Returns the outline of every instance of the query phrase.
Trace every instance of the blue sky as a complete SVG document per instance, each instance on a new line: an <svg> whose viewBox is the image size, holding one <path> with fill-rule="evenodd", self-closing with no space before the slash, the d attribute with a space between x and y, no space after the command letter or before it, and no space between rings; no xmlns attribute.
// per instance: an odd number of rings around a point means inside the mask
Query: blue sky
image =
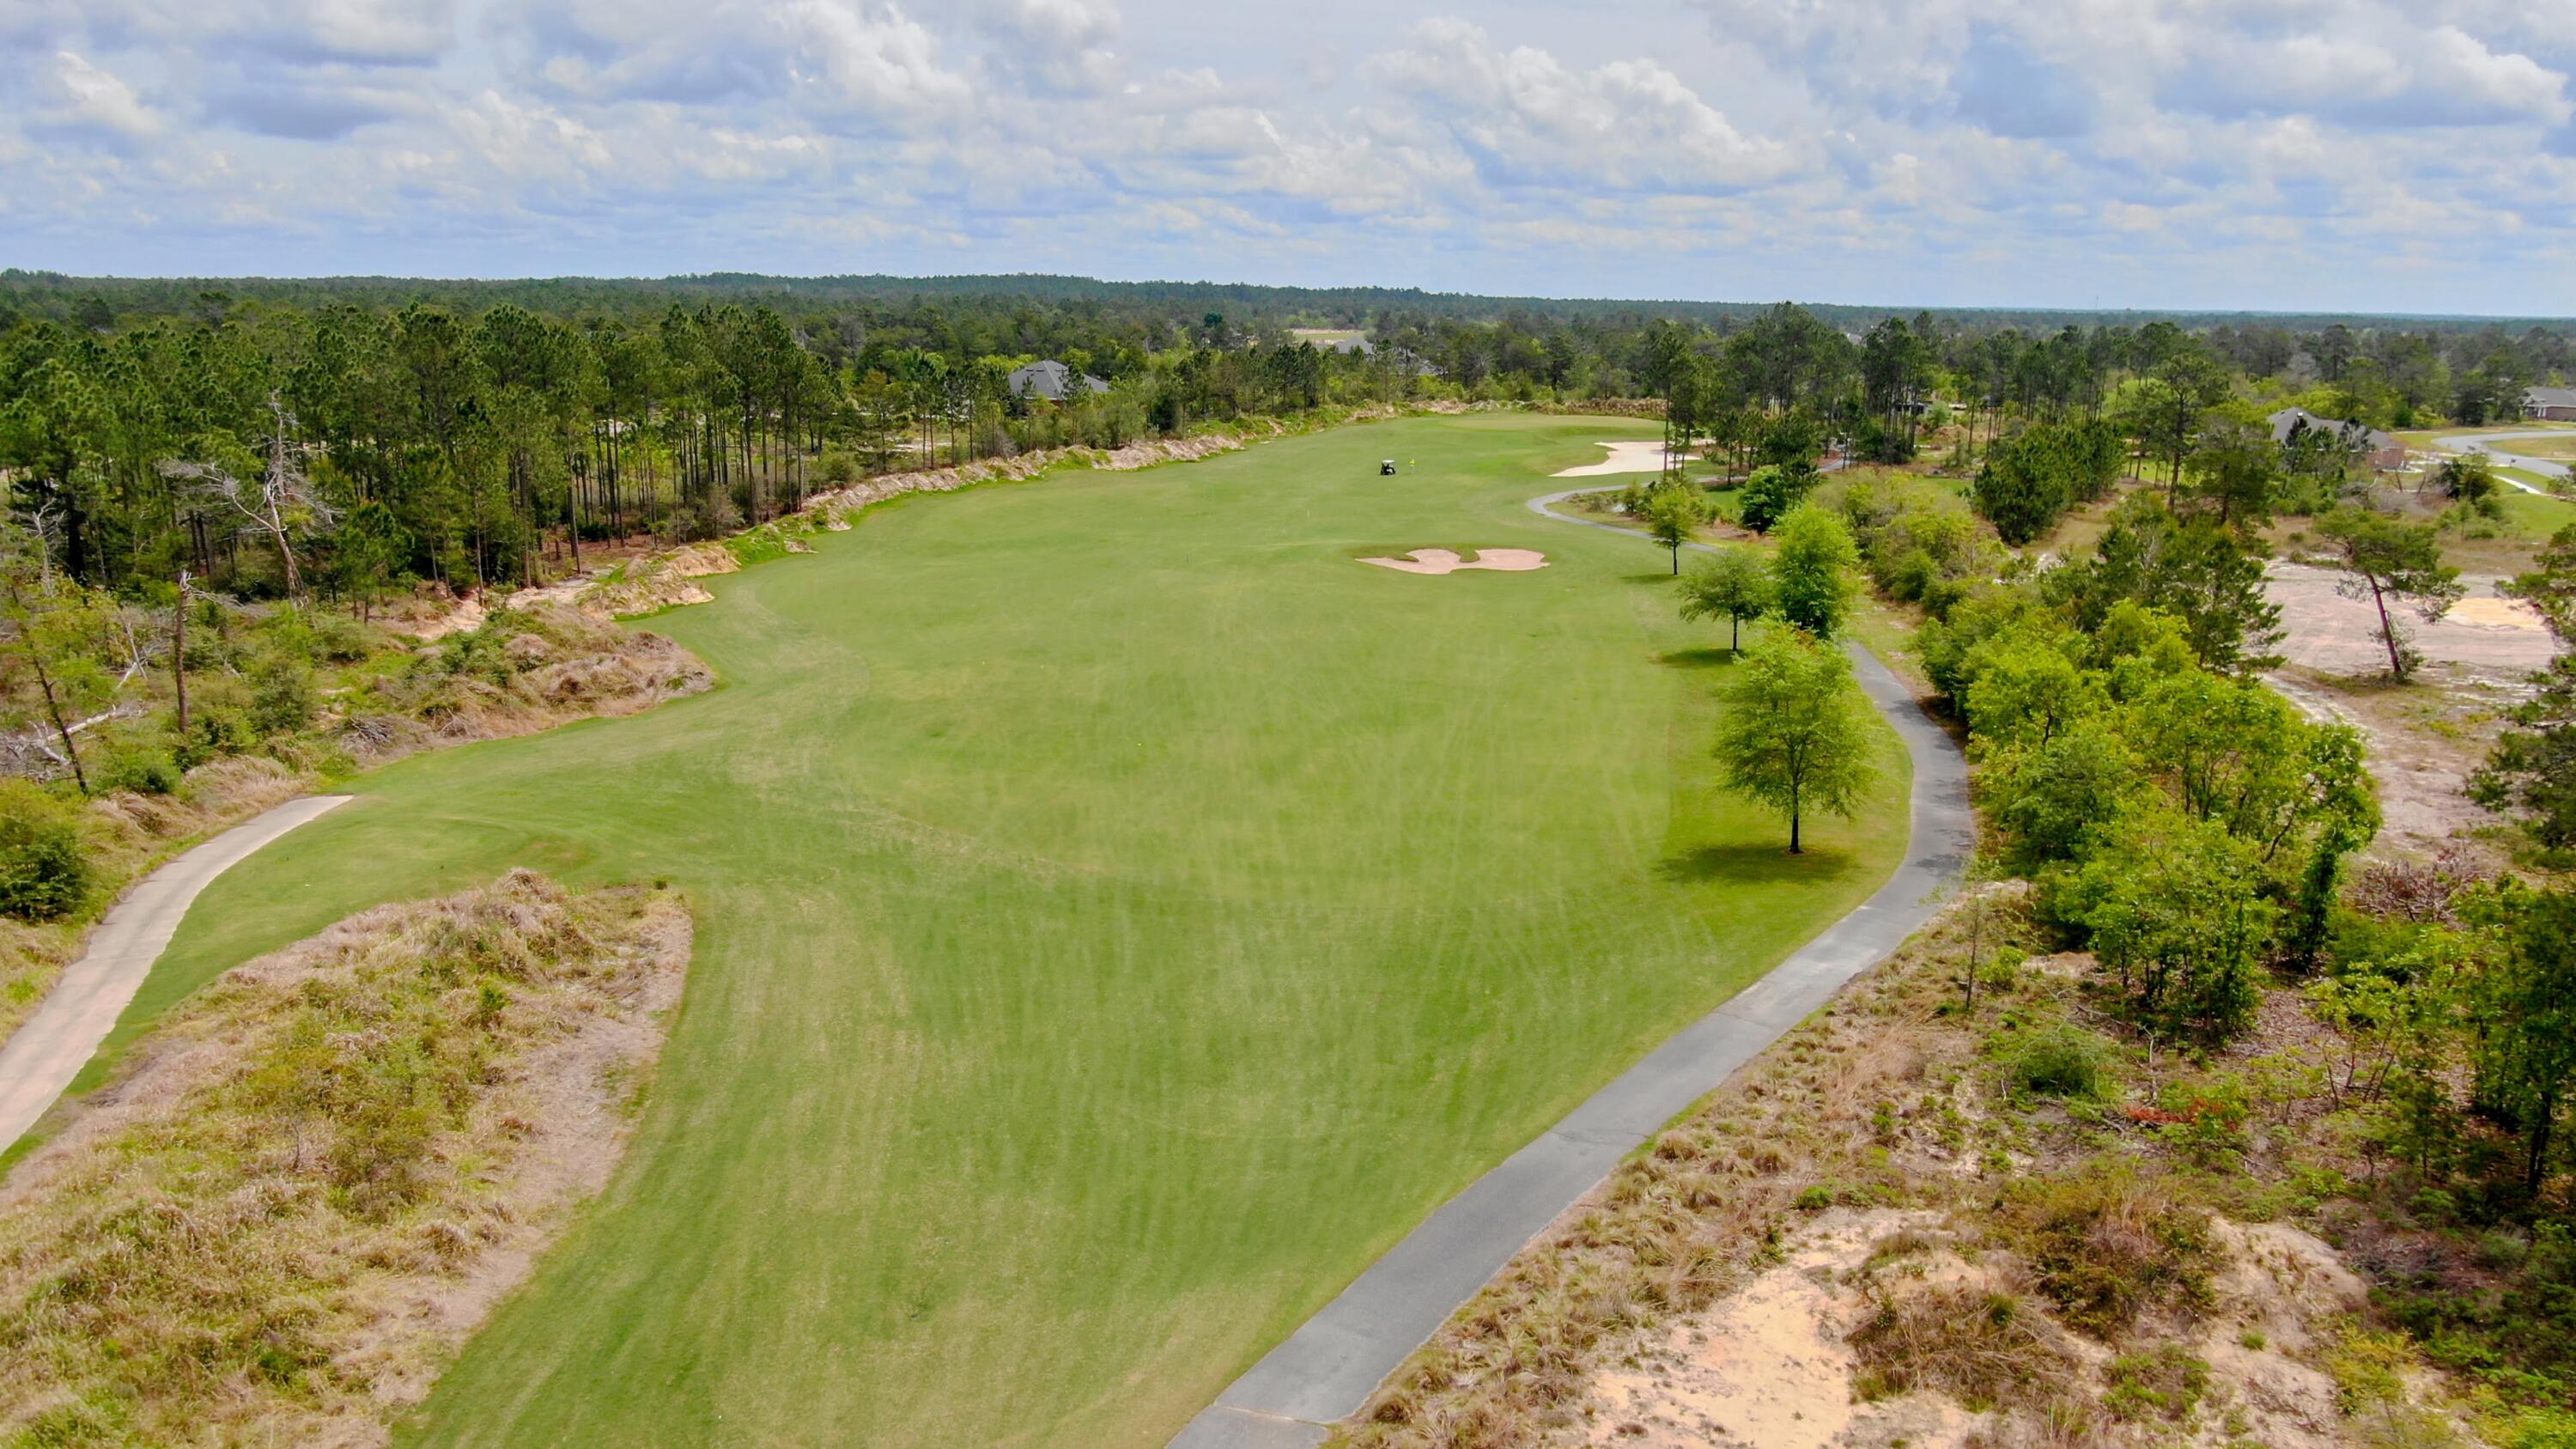
<svg viewBox="0 0 2576 1449"><path fill-rule="evenodd" d="M2576 314L2576 0L1674 0L1599 5L1322 0L1252 6L1170 0L535 0L7 0L0 4L0 264L119 274L656 275L709 269L801 273L1022 271L1567 295L2001 305Z"/></svg>

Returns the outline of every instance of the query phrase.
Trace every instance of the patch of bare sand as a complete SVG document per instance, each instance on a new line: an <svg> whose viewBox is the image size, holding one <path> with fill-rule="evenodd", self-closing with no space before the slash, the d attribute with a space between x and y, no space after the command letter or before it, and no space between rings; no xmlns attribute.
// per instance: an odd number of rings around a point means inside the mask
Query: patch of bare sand
<svg viewBox="0 0 2576 1449"><path fill-rule="evenodd" d="M1913 1403L1856 1404L1852 1389L1858 1361L1845 1340L1870 1309L1851 1281L1879 1242L1892 1235L1937 1224L1940 1213L1834 1209L1794 1242L1786 1262L1753 1279L1701 1317L1675 1323L1656 1352L1599 1375L1593 1387L1602 1409L1593 1419L1588 1442L1660 1449L1813 1449L1896 1438L1925 1449L1958 1445L1983 1418L1918 1395Z"/></svg>
<svg viewBox="0 0 2576 1449"><path fill-rule="evenodd" d="M1479 550L1472 559L1465 559L1453 551L1436 547L1411 550L1404 558L1363 557L1360 562L1409 573L1432 575L1445 575L1459 570L1478 569L1509 572L1530 571L1548 566L1544 554L1539 551L1507 548Z"/></svg>
<svg viewBox="0 0 2576 1449"><path fill-rule="evenodd" d="M1600 462L1560 470L1555 477L1572 478L1663 472L1666 466L1666 455L1662 443L1654 441L1614 441L1602 443L1609 455ZM1684 452L1683 458L1693 456Z"/></svg>
<svg viewBox="0 0 2576 1449"><path fill-rule="evenodd" d="M1593 1379L1587 1443L1654 1449L1960 1449L1971 1443L2023 1442L1994 1412L1972 1412L1939 1392L1921 1391L1864 1403L1855 1396L1861 1367L1848 1339L1873 1313L1872 1287L1902 1296L1952 1285L2002 1287L1994 1268L1944 1248L1901 1259L1897 1268L1872 1270L1872 1257L1893 1244L1940 1237L1944 1214L1930 1211L1833 1209L1789 1240L1783 1261ZM2196 1422L2175 1434L2176 1442L2211 1445L2252 1441L2279 1449L2322 1449L2352 1441L2333 1380L2300 1358L2319 1348L2331 1325L2366 1301L2365 1287L2324 1242L2281 1224L2239 1225L2219 1218L2212 1227L2229 1263L2213 1284L2213 1310L2193 1325L2189 1351L2210 1364L2209 1401ZM2101 1374L2111 1351L2053 1328L2073 1373Z"/></svg>
<svg viewBox="0 0 2576 1449"><path fill-rule="evenodd" d="M2337 587L2344 577L2339 571L2277 560L2266 570L2266 595L2282 609L2283 653L2291 663L2332 674L2361 675L2386 671L2386 647L2374 636L2379 624L2377 609L2368 598L2345 598ZM2427 622L2415 610L2390 602L2390 614L2412 637L2411 642L2427 661L2450 664L2481 673L2519 677L2546 666L2556 647L2537 613L2524 603L2498 595L2494 578L2469 578L2469 593L2440 620Z"/></svg>
<svg viewBox="0 0 2576 1449"><path fill-rule="evenodd" d="M2468 776L2480 765L2492 741L2495 720L2512 699L2506 687L2438 664L2423 671L2406 693L2371 682L2348 682L2311 670L2287 669L2265 676L2266 682L2313 720L2350 725L2363 735L2382 813L2382 830L2370 853L2437 854L2447 847L2468 846L2499 819L2467 797ZM2477 844L2473 852L2483 858L2492 848Z"/></svg>

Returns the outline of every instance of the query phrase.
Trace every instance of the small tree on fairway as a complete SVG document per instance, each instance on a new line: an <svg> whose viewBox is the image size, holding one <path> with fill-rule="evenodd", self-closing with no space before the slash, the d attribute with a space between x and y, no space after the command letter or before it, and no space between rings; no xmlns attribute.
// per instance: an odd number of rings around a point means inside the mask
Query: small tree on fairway
<svg viewBox="0 0 2576 1449"><path fill-rule="evenodd" d="M2389 613L2390 598L2411 604L2428 623L2439 620L2464 593L2457 569L2441 562L2436 524L2411 524L2359 507L2337 508L2319 521L2319 532L2333 545L2346 578L2338 587L2346 597L2371 600L2381 622L2376 636L2385 644L2394 678L2402 683L2422 656L2407 646L2408 630Z"/></svg>
<svg viewBox="0 0 2576 1449"><path fill-rule="evenodd" d="M1858 550L1841 518L1811 504L1802 504L1781 521L1771 567L1775 610L1781 619L1820 638L1831 638L1846 620L1857 591Z"/></svg>
<svg viewBox="0 0 2576 1449"><path fill-rule="evenodd" d="M1802 853L1802 814L1812 809L1848 817L1874 773L1867 760L1866 707L1852 678L1850 663L1839 650L1806 634L1777 630L1744 655L1727 690L1728 713L1720 729L1717 751L1723 784L1787 814L1790 827L1789 853Z"/></svg>
<svg viewBox="0 0 2576 1449"><path fill-rule="evenodd" d="M1732 549L1699 562L1682 580L1681 617L1693 621L1723 617L1730 621L1730 651L1740 652L1740 623L1765 616L1773 607L1772 582L1761 560L1747 549Z"/></svg>
<svg viewBox="0 0 2576 1449"><path fill-rule="evenodd" d="M1699 501L1687 487L1658 487L1651 495L1647 503L1646 519L1651 537L1672 550L1673 574L1679 576L1678 549L1691 539L1693 531L1703 517Z"/></svg>

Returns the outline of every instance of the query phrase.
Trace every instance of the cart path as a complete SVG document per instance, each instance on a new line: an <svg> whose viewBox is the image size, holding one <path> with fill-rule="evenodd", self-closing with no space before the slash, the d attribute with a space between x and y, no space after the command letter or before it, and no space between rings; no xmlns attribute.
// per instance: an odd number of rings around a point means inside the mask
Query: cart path
<svg viewBox="0 0 2576 1449"><path fill-rule="evenodd" d="M1851 978L1880 961L1931 917L1942 895L1958 884L1975 842L1965 762L1956 742L1923 712L1907 688L1875 657L1851 644L1859 684L1906 745L1913 762L1908 858L1873 896L1774 969L1674 1037L1433 1213L1320 1311L1231 1385L1172 1440L1169 1449L1308 1449L1325 1441L1329 1424L1355 1413L1380 1383L1554 1219L1601 1183L1627 1155L1834 995ZM1554 519L1632 534L1636 531L1557 513L1549 506L1584 488L1530 500L1531 509Z"/></svg>
<svg viewBox="0 0 2576 1449"><path fill-rule="evenodd" d="M2531 439L2564 439L2575 435L2566 430L2531 430L2525 431L2440 436L2432 440L2436 447L2456 452L2486 454L2500 467L2517 468L2548 478L2565 478L2571 469L2566 463L2516 453L2494 447L2492 443ZM2546 497L2558 496L2542 488L2508 477L2502 477L2498 480L2524 492Z"/></svg>
<svg viewBox="0 0 2576 1449"><path fill-rule="evenodd" d="M71 1083L119 1019L200 892L218 876L271 841L351 800L349 795L299 797L276 806L189 849L153 871L112 907L78 959L69 965L45 1001L0 1048L0 1151L5 1151L37 1121Z"/></svg>

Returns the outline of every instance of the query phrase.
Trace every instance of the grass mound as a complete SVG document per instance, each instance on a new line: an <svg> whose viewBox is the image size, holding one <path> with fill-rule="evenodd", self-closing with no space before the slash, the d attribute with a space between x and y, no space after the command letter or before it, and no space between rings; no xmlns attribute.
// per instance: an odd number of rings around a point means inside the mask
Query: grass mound
<svg viewBox="0 0 2576 1449"><path fill-rule="evenodd" d="M599 1188L624 1138L624 1109L655 1052L687 960L688 918L674 895L631 889L575 895L532 873L514 872L493 886L426 903L382 907L232 972L166 1024L66 1132L21 1164L0 1192L0 1442L13 1446L155 1445L186 1442L361 1443L382 1440L382 1415L417 1395L490 1304L522 1273L566 1203Z"/></svg>

